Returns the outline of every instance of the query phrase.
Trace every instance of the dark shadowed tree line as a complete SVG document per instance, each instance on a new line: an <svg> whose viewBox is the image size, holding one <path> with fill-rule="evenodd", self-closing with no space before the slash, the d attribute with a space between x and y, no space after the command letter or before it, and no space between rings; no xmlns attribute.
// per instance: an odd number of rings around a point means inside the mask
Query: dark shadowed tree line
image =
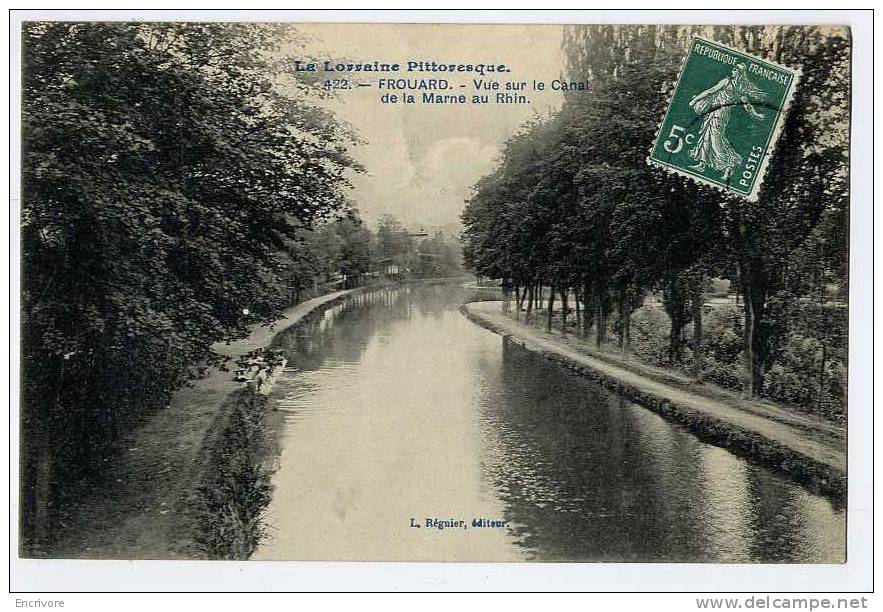
<svg viewBox="0 0 883 612"><path fill-rule="evenodd" d="M115 440L152 411L167 405L172 393L218 360L210 348L213 343L243 336L250 324L275 320L283 308L315 291L358 284L377 267L377 236L366 228L346 200L347 173L361 170L347 153L355 139L351 131L321 107L318 84L294 79L279 51L280 42L297 45L298 33L286 25L203 23L28 23L23 26L22 135L22 536L27 545L37 544L51 531L48 521L61 484L94 474Z"/></svg>
<svg viewBox="0 0 883 612"><path fill-rule="evenodd" d="M813 27L578 26L567 29L563 44L568 78L592 81L590 93L569 92L559 113L529 123L506 143L498 168L479 181L463 215L465 261L479 274L501 279L516 300L515 316L544 317L549 331L558 317L564 334L571 327L600 346L614 338L621 350L632 351L632 317L651 293L660 300L668 319L666 362L691 370L695 376L742 387L748 396L767 395L837 418L843 417L846 355L846 296L848 281L849 34L845 31ZM803 71L801 79L757 202L746 202L648 166L645 161L692 36L699 34ZM712 279L730 279L744 306L725 331L738 339L735 349L703 334ZM733 380L722 372L743 372Z"/></svg>
<svg viewBox="0 0 883 612"><path fill-rule="evenodd" d="M289 261L285 277L292 301L297 302L322 290L351 288L379 281L427 278L452 277L462 273L459 238L444 235L438 230L431 233L420 230L412 231L388 213L380 216L374 232L365 226L353 210L348 215L323 224L319 227L299 231L300 250L295 242L289 250Z"/></svg>

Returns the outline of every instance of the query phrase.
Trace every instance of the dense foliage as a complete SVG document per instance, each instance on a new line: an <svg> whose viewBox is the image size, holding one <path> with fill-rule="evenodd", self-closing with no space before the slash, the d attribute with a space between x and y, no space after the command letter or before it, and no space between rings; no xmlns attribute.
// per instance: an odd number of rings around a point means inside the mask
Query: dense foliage
<svg viewBox="0 0 883 612"><path fill-rule="evenodd" d="M357 277L372 266L372 237L345 200L346 173L360 170L347 153L354 135L323 108L313 83L295 80L280 58L279 43L297 44L297 32L283 25L203 23L30 23L23 26L22 135L22 466L24 539L38 541L47 532L47 514L57 502L58 485L89 474L103 459L108 446L142 417L167 404L170 395L212 362L211 344L245 334L247 324L272 320L304 289L326 281Z"/></svg>
<svg viewBox="0 0 883 612"><path fill-rule="evenodd" d="M113 441L151 412L166 405L172 393L213 363L212 343L245 335L248 325L274 320L284 307L323 290L357 286L393 260L411 276L447 275L459 269L458 250L438 234L419 242L394 219L381 222L378 236L367 229L345 198L347 172L361 170L347 154L355 135L324 109L318 84L293 78L279 48L298 44L298 31L285 25L202 23L30 23L23 26L22 175L22 430L23 536L39 544L61 484L94 473Z"/></svg>
<svg viewBox="0 0 883 612"><path fill-rule="evenodd" d="M562 328L566 333L568 312L575 310L580 320L572 322L587 336L592 328L597 346L603 345L612 329L622 350L651 351L650 359L687 367L698 377L743 387L748 395L765 394L836 416L843 416L846 354L845 303L847 284L848 213L849 39L845 31L812 27L579 26L567 29L564 44L569 79L592 81L590 93L570 92L560 112L530 123L506 143L499 167L478 183L463 215L466 262L480 274L503 279L504 286L515 290L517 313L535 314L544 287L548 287L547 326L551 330L555 294L562 303ZM744 202L648 166L645 162L691 37L697 33L802 70L802 78L757 203ZM718 346L727 318L708 302L711 279L730 279L743 300L735 332L737 348ZM666 347L653 347L644 331L659 327L659 318L642 319L642 346L632 346L632 316L650 293L657 294L665 313ZM703 315L712 310L712 335L703 332ZM683 331L693 329L689 341Z"/></svg>

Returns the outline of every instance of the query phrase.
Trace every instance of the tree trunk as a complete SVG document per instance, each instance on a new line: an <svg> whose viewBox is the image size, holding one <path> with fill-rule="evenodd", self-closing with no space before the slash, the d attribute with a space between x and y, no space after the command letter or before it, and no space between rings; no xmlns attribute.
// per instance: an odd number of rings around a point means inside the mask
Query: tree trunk
<svg viewBox="0 0 883 612"><path fill-rule="evenodd" d="M752 371L752 391L754 396L758 396L762 394L765 378L765 371L767 363L767 339L764 328L763 321L765 309L765 296L762 298L758 297L752 306L752 330L753 334L752 343L753 364Z"/></svg>
<svg viewBox="0 0 883 612"><path fill-rule="evenodd" d="M601 314L600 335L602 346L607 340L608 323L609 315L606 310L607 306L605 304L602 296L601 305Z"/></svg>
<svg viewBox="0 0 883 612"><path fill-rule="evenodd" d="M552 324L553 310L555 294L555 289L554 280L550 284L549 298L548 300L547 323L546 328L547 332L551 332Z"/></svg>
<svg viewBox="0 0 883 612"><path fill-rule="evenodd" d="M825 373L827 355L826 344L822 341L822 354L819 372L818 389L817 401L816 402L817 411L821 412L821 408L824 397Z"/></svg>
<svg viewBox="0 0 883 612"><path fill-rule="evenodd" d="M757 272L739 263L737 267L744 298L745 342L745 395L750 398L759 395L763 390L766 362L768 351L766 334L763 325L763 319L766 303L767 292L765 279L762 272Z"/></svg>
<svg viewBox="0 0 883 612"><path fill-rule="evenodd" d="M582 335L584 339L588 339L589 330L591 326L592 311L589 306L590 296L592 295L588 281L584 282L583 295L583 320Z"/></svg>
<svg viewBox="0 0 883 612"><path fill-rule="evenodd" d="M561 327L562 333L565 337L567 333L567 320L568 298L568 289L566 285L561 288L562 304L562 318Z"/></svg>
<svg viewBox="0 0 883 612"><path fill-rule="evenodd" d="M676 364L682 362L682 353L684 339L683 334L683 329L687 321L687 306L688 296L681 278L673 274L667 278L663 296L664 308L670 319L670 324L668 358L669 363Z"/></svg>
<svg viewBox="0 0 883 612"><path fill-rule="evenodd" d="M744 333L745 337L744 342L745 346L744 353L744 370L745 374L744 393L748 398L754 397L753 371L755 358L754 353L754 336L753 313L750 304L751 300L746 297L744 311Z"/></svg>
<svg viewBox="0 0 883 612"><path fill-rule="evenodd" d="M679 318L672 318L671 321L669 339L669 362L672 364L676 364L680 362L682 358L683 330L683 325Z"/></svg>
<svg viewBox="0 0 883 612"><path fill-rule="evenodd" d="M503 295L502 312L507 314L510 310L511 292L511 287L509 283L508 279L504 278L501 280Z"/></svg>
<svg viewBox="0 0 883 612"><path fill-rule="evenodd" d="M42 445L37 461L34 490L33 544L39 547L45 544L51 537L51 531L49 509L52 504L53 492L54 454L48 445Z"/></svg>
<svg viewBox="0 0 883 612"><path fill-rule="evenodd" d="M700 283L700 288L694 292L691 300L693 328L693 377L698 381L702 379L703 359L703 349L702 345L703 339L703 322L702 317L703 295Z"/></svg>
<svg viewBox="0 0 883 612"><path fill-rule="evenodd" d="M632 311L632 303L631 292L627 290L623 295L623 299L621 303L620 324L621 329L620 336L620 348L622 353L627 353L630 349L630 330Z"/></svg>
<svg viewBox="0 0 883 612"><path fill-rule="evenodd" d="M577 285L574 286L574 297L575 315L576 331L579 336L581 333L581 320L580 297L580 293Z"/></svg>
<svg viewBox="0 0 883 612"><path fill-rule="evenodd" d="M515 317L516 321L520 320L520 316L521 312L523 297L523 293L519 284L517 282L515 285Z"/></svg>
<svg viewBox="0 0 883 612"><path fill-rule="evenodd" d="M619 304L620 328L620 333L618 342L620 350L624 353L628 352L630 344L630 326L632 310L632 303L631 290L626 286L620 287Z"/></svg>
<svg viewBox="0 0 883 612"><path fill-rule="evenodd" d="M595 338L595 345L600 348L603 342L604 338L603 330L604 326L603 315L603 307L601 299L601 292L596 290L593 295L594 301Z"/></svg>
<svg viewBox="0 0 883 612"><path fill-rule="evenodd" d="M31 443L31 450L26 458L33 461L32 501L31 516L22 517L24 523L30 523L30 546L38 548L44 545L52 538L53 526L50 512L55 496L56 447L52 439L53 423L65 410L62 394L65 387L65 361L57 357L53 359L58 365L52 369L58 373L53 377L54 398L32 417L36 424L32 429L34 440L26 441ZM21 485L28 485L27 480Z"/></svg>
<svg viewBox="0 0 883 612"><path fill-rule="evenodd" d="M535 286L532 282L526 289L528 291L527 302L527 309L525 315L525 322L530 322L533 309L534 297Z"/></svg>

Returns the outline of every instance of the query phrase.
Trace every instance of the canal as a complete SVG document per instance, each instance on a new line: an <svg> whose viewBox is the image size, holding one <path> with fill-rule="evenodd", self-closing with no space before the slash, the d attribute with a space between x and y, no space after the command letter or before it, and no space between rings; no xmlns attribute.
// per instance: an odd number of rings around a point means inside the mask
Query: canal
<svg viewBox="0 0 883 612"><path fill-rule="evenodd" d="M354 296L302 325L277 335L276 346L286 351L290 368L271 393L277 447L272 500L265 517L268 536L253 559L298 560L838 562L844 558L845 510L782 476L701 441L682 428L469 322L457 309L472 296L456 283L382 290ZM426 518L466 520L467 529L426 527ZM473 518L502 522L502 527L472 527Z"/></svg>

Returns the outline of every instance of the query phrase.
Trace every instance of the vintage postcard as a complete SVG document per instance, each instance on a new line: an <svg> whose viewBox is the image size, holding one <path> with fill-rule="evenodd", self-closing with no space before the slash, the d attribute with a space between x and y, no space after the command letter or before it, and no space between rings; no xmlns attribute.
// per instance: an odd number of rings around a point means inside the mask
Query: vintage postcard
<svg viewBox="0 0 883 612"><path fill-rule="evenodd" d="M850 25L795 19L795 25L643 23L382 23L190 19L24 19L20 24L20 400L18 406L17 554L23 559L790 564L847 563L849 379L852 33Z"/></svg>

